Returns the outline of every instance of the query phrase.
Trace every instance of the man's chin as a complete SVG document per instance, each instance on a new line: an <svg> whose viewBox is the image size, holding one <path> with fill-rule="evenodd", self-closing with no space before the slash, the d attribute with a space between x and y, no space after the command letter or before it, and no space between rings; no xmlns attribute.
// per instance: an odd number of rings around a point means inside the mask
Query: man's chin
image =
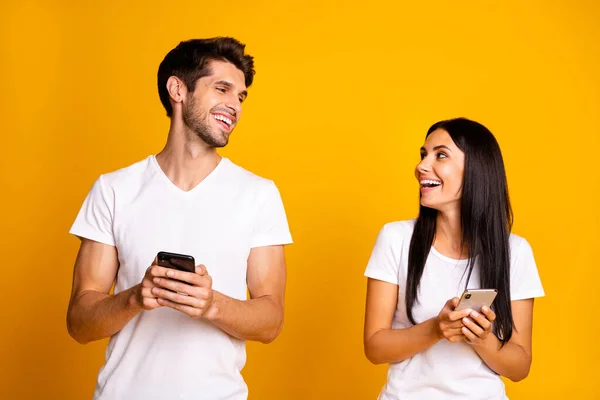
<svg viewBox="0 0 600 400"><path fill-rule="evenodd" d="M220 148L224 147L228 144L229 140L229 134L222 134L217 137L211 136L206 137L202 135L198 135L200 139L204 141L208 146L215 148Z"/></svg>
<svg viewBox="0 0 600 400"><path fill-rule="evenodd" d="M229 135L227 134L228 135L224 135L217 140L214 141L215 144L214 147L219 148L225 147L228 144L229 140Z"/></svg>

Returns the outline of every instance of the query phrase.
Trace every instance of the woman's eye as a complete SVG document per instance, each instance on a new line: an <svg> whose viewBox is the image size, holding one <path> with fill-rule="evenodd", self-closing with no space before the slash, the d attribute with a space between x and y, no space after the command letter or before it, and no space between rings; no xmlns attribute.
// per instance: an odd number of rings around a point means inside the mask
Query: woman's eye
<svg viewBox="0 0 600 400"><path fill-rule="evenodd" d="M447 158L447 155L445 153L441 152L440 151L437 155L437 157L438 159L443 158Z"/></svg>
<svg viewBox="0 0 600 400"><path fill-rule="evenodd" d="M420 160L423 160L425 158L425 154L424 153L420 153Z"/></svg>

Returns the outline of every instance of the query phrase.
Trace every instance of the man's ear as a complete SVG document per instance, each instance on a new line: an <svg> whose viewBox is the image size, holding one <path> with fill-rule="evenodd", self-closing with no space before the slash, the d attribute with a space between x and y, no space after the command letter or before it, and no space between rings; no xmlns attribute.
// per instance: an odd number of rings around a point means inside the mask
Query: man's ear
<svg viewBox="0 0 600 400"><path fill-rule="evenodd" d="M168 80L166 85L171 101L175 103L181 103L184 101L187 94L187 89L184 83L178 78L174 76L170 76Z"/></svg>

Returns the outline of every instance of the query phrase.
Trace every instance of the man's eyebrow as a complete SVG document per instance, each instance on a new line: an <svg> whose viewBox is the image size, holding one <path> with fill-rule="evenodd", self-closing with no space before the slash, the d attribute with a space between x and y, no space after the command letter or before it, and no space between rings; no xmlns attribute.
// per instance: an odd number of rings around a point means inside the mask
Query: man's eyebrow
<svg viewBox="0 0 600 400"><path fill-rule="evenodd" d="M229 88L233 88L234 86L232 83L224 80L220 80L216 82L215 81L215 85L221 85L225 86ZM247 90L245 90L240 93L240 94L247 98L248 94Z"/></svg>

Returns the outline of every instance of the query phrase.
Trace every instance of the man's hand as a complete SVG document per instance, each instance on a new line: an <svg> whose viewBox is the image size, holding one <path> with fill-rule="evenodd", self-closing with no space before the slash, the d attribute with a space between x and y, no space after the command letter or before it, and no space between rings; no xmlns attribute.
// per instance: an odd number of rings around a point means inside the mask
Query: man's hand
<svg viewBox="0 0 600 400"><path fill-rule="evenodd" d="M140 284L138 284L133 292L134 298L135 306L142 308L144 310L151 310L157 308L161 306L157 301L157 296L152 293L152 289L156 287L153 281L153 277L152 272L153 268L157 267L157 259L155 258L151 266L147 268L144 276Z"/></svg>
<svg viewBox="0 0 600 400"><path fill-rule="evenodd" d="M214 293L212 289L212 279L208 273L204 265L199 265L195 267L195 273L181 271L157 266L153 266L149 271L152 278L153 287L151 289L151 295L156 298L156 303L160 306L166 306L182 312L193 318L203 318L210 319L213 314L214 297Z"/></svg>

